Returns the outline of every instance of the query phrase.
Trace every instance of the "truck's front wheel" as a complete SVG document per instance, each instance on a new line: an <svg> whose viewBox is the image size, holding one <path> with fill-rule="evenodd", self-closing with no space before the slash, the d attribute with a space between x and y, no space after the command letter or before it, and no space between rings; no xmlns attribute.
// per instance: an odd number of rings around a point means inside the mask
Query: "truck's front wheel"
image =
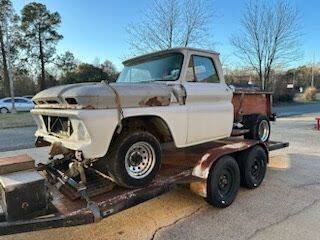
<svg viewBox="0 0 320 240"><path fill-rule="evenodd" d="M146 185L151 182L159 170L161 163L161 154L162 156L161 146L157 138L149 132L136 130L138 131L122 133L113 143L107 157L107 170L116 183L122 186L132 188L141 187Z"/></svg>

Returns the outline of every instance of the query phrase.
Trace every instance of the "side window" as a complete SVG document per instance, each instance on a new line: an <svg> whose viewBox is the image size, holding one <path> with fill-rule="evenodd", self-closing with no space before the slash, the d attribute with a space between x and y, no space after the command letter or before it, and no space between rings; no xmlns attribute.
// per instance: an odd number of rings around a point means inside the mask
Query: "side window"
<svg viewBox="0 0 320 240"><path fill-rule="evenodd" d="M17 98L16 100L15 98L15 102L20 103L27 103L27 101L26 100Z"/></svg>
<svg viewBox="0 0 320 240"><path fill-rule="evenodd" d="M11 99L7 99L3 101L6 103L11 103L12 102Z"/></svg>
<svg viewBox="0 0 320 240"><path fill-rule="evenodd" d="M207 57L197 56L193 56L192 59L193 57L194 74L197 82L198 82L219 83L220 81L217 73L213 63L212 59L211 59Z"/></svg>
<svg viewBox="0 0 320 240"><path fill-rule="evenodd" d="M193 64L193 57L191 57L188 65L186 76L186 81L193 82L195 81L195 78Z"/></svg>

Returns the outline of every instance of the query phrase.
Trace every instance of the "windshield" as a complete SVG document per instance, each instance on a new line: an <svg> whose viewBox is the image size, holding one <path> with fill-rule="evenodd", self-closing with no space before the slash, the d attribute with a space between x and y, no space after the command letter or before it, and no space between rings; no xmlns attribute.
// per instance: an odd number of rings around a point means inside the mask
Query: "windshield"
<svg viewBox="0 0 320 240"><path fill-rule="evenodd" d="M183 61L183 55L180 53L173 53L175 54L170 54L159 57L155 59L145 60L144 62L127 66L125 66L123 70L119 76L117 82L130 82L135 83L139 82L162 81L176 81L179 77Z"/></svg>

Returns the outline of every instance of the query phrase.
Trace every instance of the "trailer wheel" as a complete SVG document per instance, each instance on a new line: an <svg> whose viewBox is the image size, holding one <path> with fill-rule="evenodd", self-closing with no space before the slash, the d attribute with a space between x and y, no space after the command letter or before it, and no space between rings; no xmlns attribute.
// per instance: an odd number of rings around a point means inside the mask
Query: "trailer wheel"
<svg viewBox="0 0 320 240"><path fill-rule="evenodd" d="M247 188L252 189L259 187L263 180L264 179L267 167L267 155L264 149L260 146L256 146L251 149L245 151L241 153L239 157L240 164L241 181L241 185Z"/></svg>
<svg viewBox="0 0 320 240"><path fill-rule="evenodd" d="M254 120L249 121L245 123L245 126L251 131L247 133L243 136L247 139L252 139L259 140L263 142L267 142L269 140L271 131L270 121L269 120L266 116L262 115L258 115Z"/></svg>
<svg viewBox="0 0 320 240"><path fill-rule="evenodd" d="M161 146L157 138L150 133L145 131L136 130L136 131L127 132L120 135L112 145L107 157L106 163L107 165L107 171L117 184L130 188L142 187L150 183L153 179L160 169L162 152L161 150Z"/></svg>
<svg viewBox="0 0 320 240"><path fill-rule="evenodd" d="M217 162L211 170L209 175L207 187L207 196L206 201L210 204L214 206L219 208L223 208L227 207L232 204L238 192L240 184L240 174L239 167L236 161L233 157L229 156L225 156L218 160Z"/></svg>

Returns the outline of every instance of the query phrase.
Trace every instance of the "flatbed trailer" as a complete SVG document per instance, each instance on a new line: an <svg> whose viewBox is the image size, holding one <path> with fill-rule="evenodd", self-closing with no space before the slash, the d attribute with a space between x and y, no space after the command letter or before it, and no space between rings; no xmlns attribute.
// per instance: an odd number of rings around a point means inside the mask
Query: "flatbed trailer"
<svg viewBox="0 0 320 240"><path fill-rule="evenodd" d="M53 181L54 173L58 169L40 168L41 174L45 174L46 178L47 191L50 196L48 207L32 218L12 221L6 221L4 213L0 214L0 235L19 233L51 228L72 226L97 222L102 219L160 195L182 184L190 184L190 189L197 194L203 197L211 204L217 207L226 207L230 205L234 199L238 189L236 189L233 199L228 203L223 199L219 202L212 198L213 194L212 190L215 184L213 180L220 165L233 159L239 164L241 176L243 178L244 162L249 162L250 155L258 148L263 149L267 158L263 160L268 161L269 151L280 149L288 146L288 143L270 141L265 143L253 140L249 140L238 138L229 138L197 146L181 149L177 149L171 146L164 147L164 153L162 167L160 172L152 183L145 187L136 189L128 189L116 186L106 178L98 174L93 173L91 178L89 177L85 191L73 188L71 184L68 183L57 189L57 183ZM250 185L241 179L242 185L251 188L258 187L262 181L255 185Z"/></svg>

